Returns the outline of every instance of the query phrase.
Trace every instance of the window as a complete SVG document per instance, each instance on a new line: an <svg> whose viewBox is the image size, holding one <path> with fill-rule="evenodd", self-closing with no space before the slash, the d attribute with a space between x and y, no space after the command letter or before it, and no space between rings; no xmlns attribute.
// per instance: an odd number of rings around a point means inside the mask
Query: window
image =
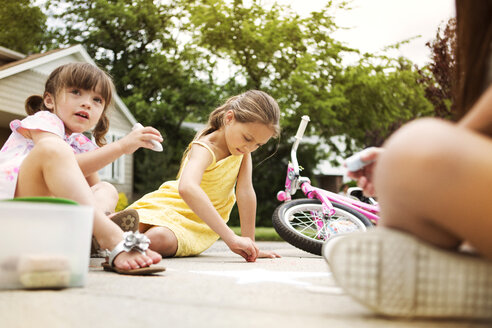
<svg viewBox="0 0 492 328"><path fill-rule="evenodd" d="M125 173L125 166L124 164L126 155L123 155L116 160L105 167L98 172L101 179L111 182L115 182L120 184L124 183ZM107 144L114 142L120 139L126 134L112 131L109 131L105 136Z"/></svg>

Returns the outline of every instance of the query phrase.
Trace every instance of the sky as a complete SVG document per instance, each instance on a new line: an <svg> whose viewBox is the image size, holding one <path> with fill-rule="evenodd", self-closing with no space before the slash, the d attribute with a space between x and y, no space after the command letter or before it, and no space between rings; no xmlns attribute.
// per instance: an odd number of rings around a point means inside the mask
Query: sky
<svg viewBox="0 0 492 328"><path fill-rule="evenodd" d="M353 9L349 11L339 11L335 17L336 24L352 29L335 32L334 38L350 46L365 52L375 53L389 45L420 35L420 37L401 47L399 51L390 54L403 55L421 67L430 61L430 50L425 46L426 42L434 39L439 26L443 26L450 18L455 16L455 0L352 0L350 5ZM266 3L275 1L280 4L287 4L302 16L307 16L311 11L320 9L326 4L328 0L265 0Z"/></svg>

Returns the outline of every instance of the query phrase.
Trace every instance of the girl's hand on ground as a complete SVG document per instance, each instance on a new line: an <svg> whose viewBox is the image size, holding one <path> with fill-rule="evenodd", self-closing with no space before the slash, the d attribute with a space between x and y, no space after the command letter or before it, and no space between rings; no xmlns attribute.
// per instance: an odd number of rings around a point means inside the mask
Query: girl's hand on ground
<svg viewBox="0 0 492 328"><path fill-rule="evenodd" d="M373 177L374 168L381 153L383 153L385 149L376 147L372 147L364 150L360 158L364 161L374 161L359 170L354 172L348 171L347 176L352 179L357 180L358 187L362 188L364 195L369 197L376 196L376 191L374 186Z"/></svg>
<svg viewBox="0 0 492 328"><path fill-rule="evenodd" d="M152 127L149 126L142 129L137 129L133 130L127 135L118 141L123 149L125 154L131 154L135 152L139 148L143 147L144 148L151 149L155 146L149 140L154 140L160 143L164 140L163 139L159 131Z"/></svg>
<svg viewBox="0 0 492 328"><path fill-rule="evenodd" d="M245 237L241 237L236 235L230 241L226 242L231 251L243 257L246 261L250 262L254 262L258 256L259 250L255 243L249 238Z"/></svg>
<svg viewBox="0 0 492 328"><path fill-rule="evenodd" d="M280 258L281 256L274 251L264 251L260 250L258 256L258 258Z"/></svg>

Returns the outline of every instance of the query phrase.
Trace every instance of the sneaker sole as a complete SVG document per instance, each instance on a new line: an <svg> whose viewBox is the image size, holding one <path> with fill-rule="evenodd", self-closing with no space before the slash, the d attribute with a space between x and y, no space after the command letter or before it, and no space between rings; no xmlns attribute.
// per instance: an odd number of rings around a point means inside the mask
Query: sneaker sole
<svg viewBox="0 0 492 328"><path fill-rule="evenodd" d="M406 317L463 318L488 319L492 318L492 262L476 257L443 250L418 240L413 236L393 230L382 228L378 228L370 232L355 233L330 240L323 247L323 256L327 261L338 284L351 296L376 312L384 315Z"/></svg>

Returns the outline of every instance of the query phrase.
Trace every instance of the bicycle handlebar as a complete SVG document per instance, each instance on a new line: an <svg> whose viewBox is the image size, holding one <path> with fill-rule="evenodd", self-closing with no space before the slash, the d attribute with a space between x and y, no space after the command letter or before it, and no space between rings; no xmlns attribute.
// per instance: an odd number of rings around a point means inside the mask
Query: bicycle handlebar
<svg viewBox="0 0 492 328"><path fill-rule="evenodd" d="M300 125L299 125L295 138L300 140L303 136L307 125L310 120L309 116L305 115L303 116L302 116Z"/></svg>
<svg viewBox="0 0 492 328"><path fill-rule="evenodd" d="M301 117L301 122L298 128L295 138L296 139L292 147L291 154L291 161L293 165L294 171L296 175L299 175L299 168L296 154L298 146L304 134L307 125L310 120L309 116L305 115Z"/></svg>

